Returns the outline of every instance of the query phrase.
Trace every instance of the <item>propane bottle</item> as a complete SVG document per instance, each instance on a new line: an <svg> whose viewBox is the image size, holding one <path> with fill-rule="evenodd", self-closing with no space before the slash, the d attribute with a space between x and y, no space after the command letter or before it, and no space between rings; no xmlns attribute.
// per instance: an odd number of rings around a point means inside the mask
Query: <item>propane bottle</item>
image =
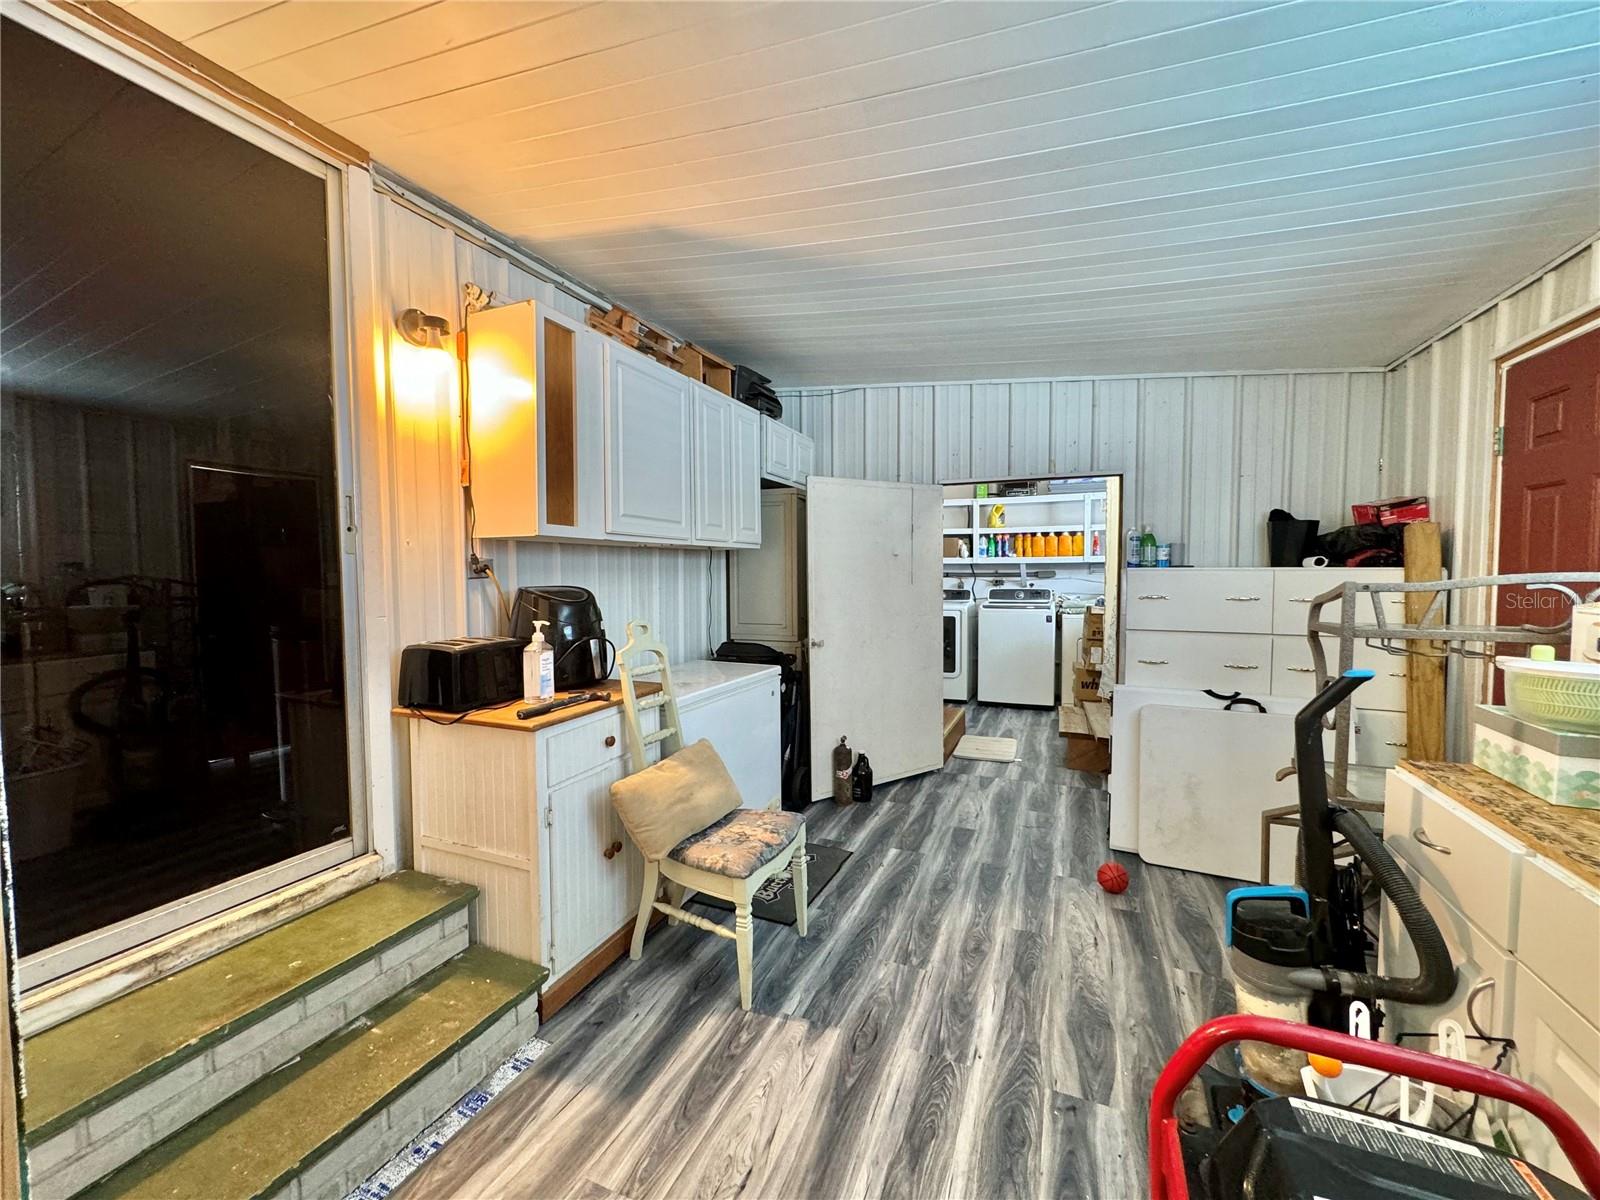
<svg viewBox="0 0 1600 1200"><path fill-rule="evenodd" d="M832 752L832 770L833 774L832 787L833 800L838 805L844 806L852 803L852 769L854 756L847 743L847 739L842 736Z"/></svg>
<svg viewBox="0 0 1600 1200"><path fill-rule="evenodd" d="M873 773L867 756L863 753L858 756L851 776L851 790L853 802L860 803L868 802L872 799Z"/></svg>

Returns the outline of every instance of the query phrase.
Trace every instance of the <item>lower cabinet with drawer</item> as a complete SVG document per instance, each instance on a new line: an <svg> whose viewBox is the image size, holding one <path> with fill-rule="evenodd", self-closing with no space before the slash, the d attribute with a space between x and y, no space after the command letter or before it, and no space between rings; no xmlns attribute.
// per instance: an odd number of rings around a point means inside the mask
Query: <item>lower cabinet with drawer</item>
<svg viewBox="0 0 1600 1200"><path fill-rule="evenodd" d="M630 772L622 710L615 706L532 728L504 721L492 725L411 720L413 862L420 870L475 885L474 941L543 965L551 971L540 1002L546 1018L627 951L643 880L643 863L610 803L610 785ZM766 807L779 797L780 755L777 667L687 661L672 667L686 743L705 736L722 754L747 807ZM659 726L660 709L641 715L646 733Z"/></svg>
<svg viewBox="0 0 1600 1200"><path fill-rule="evenodd" d="M1458 969L1457 987L1448 1002L1429 1009L1390 1004L1387 1034L1429 1031L1440 1017L1454 1017L1471 1033L1474 1023L1491 1037L1510 1037L1517 1045L1508 1070L1554 1099L1588 1131L1600 1131L1600 878L1582 878L1547 855L1542 832L1520 838L1460 797L1448 795L1424 777L1430 768L1424 764L1390 771L1385 806L1384 839L1439 926ZM1526 1158L1576 1184L1576 1176L1541 1124L1512 1109L1507 1121ZM1380 920L1379 967L1384 974L1410 974L1417 960L1393 907L1385 900ZM1451 770L1477 774L1476 767Z"/></svg>

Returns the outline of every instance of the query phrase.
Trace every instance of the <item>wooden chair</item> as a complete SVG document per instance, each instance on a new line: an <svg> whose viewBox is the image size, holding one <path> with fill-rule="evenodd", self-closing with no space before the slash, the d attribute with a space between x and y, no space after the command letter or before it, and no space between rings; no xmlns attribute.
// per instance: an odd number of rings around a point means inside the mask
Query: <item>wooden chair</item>
<svg viewBox="0 0 1600 1200"><path fill-rule="evenodd" d="M751 907L755 895L768 880L786 870L791 872L797 934L807 936L807 880L804 821L798 814L777 810L752 810L735 807L705 827L688 832L676 845L654 857L640 845L645 864L641 901L633 935L630 957L639 960L652 911L736 942L741 1008L750 1010L752 997L753 926ZM659 744L663 760L683 750L680 719L666 649L643 622L629 622L627 642L618 656L625 713L624 730L633 773L649 771L648 748ZM732 903L735 917L733 930L683 909L688 898L697 891ZM654 710L661 712L659 729L644 733L642 714ZM640 697L638 682L651 679L659 685L658 692ZM657 898L663 877L667 882L670 902Z"/></svg>

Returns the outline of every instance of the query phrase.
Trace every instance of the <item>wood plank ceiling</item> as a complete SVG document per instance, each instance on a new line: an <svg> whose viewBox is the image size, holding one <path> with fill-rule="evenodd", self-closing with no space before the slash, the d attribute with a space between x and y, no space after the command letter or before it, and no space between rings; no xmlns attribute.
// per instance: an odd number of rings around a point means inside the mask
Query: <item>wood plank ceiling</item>
<svg viewBox="0 0 1600 1200"><path fill-rule="evenodd" d="M1600 10L1591 0L1403 4L1366 0L900 4L824 3L215 2L127 0L130 11L371 150L375 158L654 319L791 384L1383 364L1594 231L1600 224Z"/></svg>

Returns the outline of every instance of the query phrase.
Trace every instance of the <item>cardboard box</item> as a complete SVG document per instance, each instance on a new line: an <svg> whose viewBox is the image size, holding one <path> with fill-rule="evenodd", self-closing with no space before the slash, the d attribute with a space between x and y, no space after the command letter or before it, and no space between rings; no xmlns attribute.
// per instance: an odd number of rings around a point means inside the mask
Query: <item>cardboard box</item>
<svg viewBox="0 0 1600 1200"><path fill-rule="evenodd" d="M1091 608L1084 613L1082 635L1082 642L1090 644L1103 644L1104 632L1105 610L1101 608Z"/></svg>
<svg viewBox="0 0 1600 1200"><path fill-rule="evenodd" d="M1069 734L1064 737L1066 744L1065 764L1069 769L1104 774L1110 771L1110 750L1109 741L1085 735Z"/></svg>
<svg viewBox="0 0 1600 1200"><path fill-rule="evenodd" d="M943 539L943 557L948 558L966 557L970 555L971 549L967 538L963 537L946 535Z"/></svg>
<svg viewBox="0 0 1600 1200"><path fill-rule="evenodd" d="M1099 668L1076 666L1073 671L1073 699L1079 703L1095 702L1101 699L1099 692L1101 680L1101 672Z"/></svg>
<svg viewBox="0 0 1600 1200"><path fill-rule="evenodd" d="M1079 649L1079 656L1075 665L1092 668L1098 670L1104 663L1104 643L1091 644L1087 642L1080 642Z"/></svg>
<svg viewBox="0 0 1600 1200"><path fill-rule="evenodd" d="M1376 502L1351 505L1353 522L1358 525L1377 525L1390 526L1431 519L1428 499L1424 496L1392 498Z"/></svg>

